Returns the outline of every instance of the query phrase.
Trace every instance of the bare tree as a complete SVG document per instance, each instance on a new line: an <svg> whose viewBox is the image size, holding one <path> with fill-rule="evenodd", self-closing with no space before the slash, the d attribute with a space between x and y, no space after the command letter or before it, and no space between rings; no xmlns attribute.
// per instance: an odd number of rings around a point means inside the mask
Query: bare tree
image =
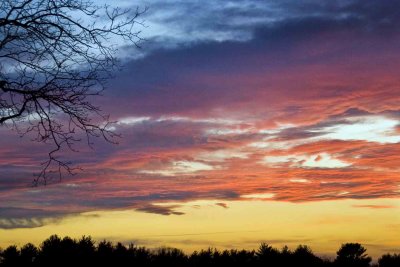
<svg viewBox="0 0 400 267"><path fill-rule="evenodd" d="M84 136L90 147L92 137L101 137L112 143L116 135L109 126L108 116L103 115L98 107L92 103L91 97L99 95L104 88L105 83L118 65L116 56L117 48L114 40L118 40L136 45L140 42L140 32L132 29L137 24L142 24L137 20L142 11L98 6L87 0L1 0L0 5L0 125L13 128L21 135L34 134L34 140L52 145L47 159L43 163L41 171L34 180L35 184L48 181L55 174L61 178L62 172L73 173L70 163L60 159L60 150L64 148L75 151L74 144Z"/></svg>

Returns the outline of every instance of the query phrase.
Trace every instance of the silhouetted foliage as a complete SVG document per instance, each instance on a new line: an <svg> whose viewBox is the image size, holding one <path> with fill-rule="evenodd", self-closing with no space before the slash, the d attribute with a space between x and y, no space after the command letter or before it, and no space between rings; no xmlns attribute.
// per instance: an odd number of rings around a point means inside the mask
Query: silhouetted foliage
<svg viewBox="0 0 400 267"><path fill-rule="evenodd" d="M113 247L112 243L105 240L104 240L100 242L97 247L97 251L96 264L94 265L98 265L101 263L107 266L111 264L113 256Z"/></svg>
<svg viewBox="0 0 400 267"><path fill-rule="evenodd" d="M234 249L221 251L215 248L211 248L186 254L180 249L165 247L152 250L131 244L127 246L121 243L114 244L105 240L96 244L90 236L84 236L78 240L67 237L61 238L56 235L52 235L41 243L39 247L29 243L19 249L15 246L11 246L0 252L0 267L9 266L114 266L140 266L159 267L163 266L184 267L218 267L222 266L237 267L241 266L268 267L355 267L370 266L371 258L367 256L366 249L357 243L343 244L337 253L337 258L333 261L316 256L308 246L299 245L293 252L286 246L279 250L265 243L261 244L257 250L240 250ZM378 261L380 267L400 267L400 254L385 254Z"/></svg>
<svg viewBox="0 0 400 267"><path fill-rule="evenodd" d="M215 266L220 254L218 250L210 248L206 249L208 250L202 250L199 252L195 251L190 257L190 261L192 264L192 266Z"/></svg>
<svg viewBox="0 0 400 267"><path fill-rule="evenodd" d="M337 253L337 257L335 261L336 265L340 267L365 267L370 265L371 259L366 253L366 249L360 244L356 243L346 243L348 244L343 244Z"/></svg>
<svg viewBox="0 0 400 267"><path fill-rule="evenodd" d="M34 263L38 255L38 249L33 244L29 243L28 243L21 248L20 252L21 264L24 266Z"/></svg>
<svg viewBox="0 0 400 267"><path fill-rule="evenodd" d="M308 267L321 266L322 260L313 254L312 250L307 246L303 245L299 245L292 255L293 255L293 263L295 263L295 266L302 267Z"/></svg>
<svg viewBox="0 0 400 267"><path fill-rule="evenodd" d="M40 252L38 256L38 261L39 265L43 266L47 266L56 265L59 261L63 262L68 263L68 261L73 260L71 258L74 254L75 245L75 241L66 236L62 241L57 235L51 235L48 239L44 240L40 246Z"/></svg>
<svg viewBox="0 0 400 267"><path fill-rule="evenodd" d="M131 264L135 264L138 266L144 266L148 264L151 260L151 254L149 250L144 247L138 247L131 243L128 248L128 251L127 251L129 259L129 263Z"/></svg>
<svg viewBox="0 0 400 267"><path fill-rule="evenodd" d="M262 243L259 248L256 254L260 263L265 266L270 266L272 267L279 266L281 253L280 255L280 253L277 249L265 243Z"/></svg>
<svg viewBox="0 0 400 267"><path fill-rule="evenodd" d="M177 267L182 266L186 266L187 264L187 256L180 250L175 248L161 247L163 248L159 248L153 256L153 266L175 266Z"/></svg>
<svg viewBox="0 0 400 267"><path fill-rule="evenodd" d="M86 265L90 265L90 263L92 263L94 257L95 251L95 244L91 237L90 236L88 237L84 236L78 241L77 246L77 254L80 261Z"/></svg>
<svg viewBox="0 0 400 267"><path fill-rule="evenodd" d="M394 255L388 254L386 254L382 256L378 261L380 267L399 267L400 265L400 254L392 254Z"/></svg>
<svg viewBox="0 0 400 267"><path fill-rule="evenodd" d="M10 246L3 251L2 254L2 266L20 266L21 262L20 253L17 247L18 246L12 245L14 246Z"/></svg>

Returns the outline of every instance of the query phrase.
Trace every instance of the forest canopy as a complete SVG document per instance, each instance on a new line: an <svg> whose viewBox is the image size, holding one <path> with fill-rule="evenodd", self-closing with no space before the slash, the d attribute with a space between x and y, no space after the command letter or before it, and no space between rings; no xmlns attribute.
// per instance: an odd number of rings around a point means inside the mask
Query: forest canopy
<svg viewBox="0 0 400 267"><path fill-rule="evenodd" d="M309 246L299 245L294 251L285 246L280 250L265 243L260 244L257 250L239 250L235 249L221 250L210 248L188 254L177 248L163 247L155 249L150 249L132 244L126 245L119 243L115 244L105 240L97 243L89 236L84 236L78 240L67 237L61 238L54 234L41 243L38 247L30 243L26 244L20 248L14 245L0 251L0 266L103 266L204 266L260 266L283 267L287 266L312 267L366 267L370 266L389 267L400 266L400 254L386 254L380 257L376 264L371 264L372 260L367 254L365 248L359 243L345 243L338 249L336 258L328 258L315 255Z"/></svg>

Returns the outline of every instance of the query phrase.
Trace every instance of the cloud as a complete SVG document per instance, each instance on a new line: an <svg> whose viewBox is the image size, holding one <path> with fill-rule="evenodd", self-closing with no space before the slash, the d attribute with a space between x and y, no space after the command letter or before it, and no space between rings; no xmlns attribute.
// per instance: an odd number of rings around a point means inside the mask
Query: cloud
<svg viewBox="0 0 400 267"><path fill-rule="evenodd" d="M156 170L158 169L147 170L143 170L139 171L140 173L149 174L158 174L166 176L175 176L181 174L188 174L197 172L202 171L209 171L214 169L215 167L212 166L201 162L189 161L178 161L170 163L173 165L166 169Z"/></svg>
<svg viewBox="0 0 400 267"><path fill-rule="evenodd" d="M7 229L26 228L35 228L54 223L61 221L61 219L59 218L23 218L19 219L0 219L0 229Z"/></svg>
<svg viewBox="0 0 400 267"><path fill-rule="evenodd" d="M325 153L313 155L310 156L300 155L274 156L266 156L261 163L269 164L272 166L285 166L290 167L297 166L309 168L340 168L349 167L351 164L345 162L337 159L332 158L329 154Z"/></svg>
<svg viewBox="0 0 400 267"><path fill-rule="evenodd" d="M20 210L21 217L10 209L2 210L2 227L36 227L46 223L48 218L102 209L133 209L167 215L180 215L177 209L154 205L160 202L182 202L199 199L238 200L252 200L301 202L351 198L360 199L399 197L399 132L400 112L398 105L400 98L398 69L399 65L399 4L394 1L309 1L298 3L291 1L272 2L244 0L204 4L197 1L148 1L149 11L146 18L152 26L146 56L131 60L109 85L104 97L95 101L118 122L113 126L123 137L117 146L96 142L94 152L82 147L80 153L63 155L84 167L84 172L44 188L31 188L32 174L39 169L48 149L18 137L4 128L0 128L0 202Z"/></svg>
<svg viewBox="0 0 400 267"><path fill-rule="evenodd" d="M270 199L274 198L275 194L273 193L256 193L252 194L249 194L241 195L242 198L249 199L260 199L258 200L266 199Z"/></svg>
<svg viewBox="0 0 400 267"><path fill-rule="evenodd" d="M142 17L148 27L143 33L143 37L150 40L145 47L149 51L156 51L160 49L176 49L183 46L191 46L199 43L220 42L245 42L262 35L267 39L298 37L306 36L311 33L352 28L358 28L363 31L390 32L394 31L399 22L399 15L393 11L399 9L399 4L392 1L383 1L371 3L360 0L351 1L341 0L332 1L328 3L317 1L307 1L300 4L292 1L261 2L256 0L240 0L217 3L212 2L205 5L194 0L184 1L171 0L167 1L153 0L134 3L136 5L150 8ZM136 50L133 52L141 54L146 52Z"/></svg>
<svg viewBox="0 0 400 267"><path fill-rule="evenodd" d="M352 205L355 207L361 208L378 209L386 209L397 208L396 206L390 205Z"/></svg>
<svg viewBox="0 0 400 267"><path fill-rule="evenodd" d="M163 215L184 215L185 213L177 211L174 211L175 208L177 208L177 206L166 206L150 205L146 205L136 209L136 210L145 212L149 213L153 213Z"/></svg>
<svg viewBox="0 0 400 267"><path fill-rule="evenodd" d="M343 140L363 140L371 142L388 143L398 143L400 140L400 135L396 134L395 128L399 123L399 121L393 119L377 116L366 116L362 117L355 117L347 118L346 124L339 124L328 127L321 129L321 132L325 132L327 134L322 135L321 138L325 138Z"/></svg>
<svg viewBox="0 0 400 267"><path fill-rule="evenodd" d="M65 215L65 214L55 211L51 212L43 209L31 209L8 207L0 207L0 229L30 228L40 227L47 224L60 222Z"/></svg>
<svg viewBox="0 0 400 267"><path fill-rule="evenodd" d="M230 207L225 203L220 202L215 204L215 205L219 206L226 209Z"/></svg>

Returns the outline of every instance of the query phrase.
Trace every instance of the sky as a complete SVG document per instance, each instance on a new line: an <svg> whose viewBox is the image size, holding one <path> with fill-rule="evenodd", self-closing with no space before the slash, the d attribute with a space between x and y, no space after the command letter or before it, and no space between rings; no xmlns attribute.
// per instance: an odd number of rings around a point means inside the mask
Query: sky
<svg viewBox="0 0 400 267"><path fill-rule="evenodd" d="M140 18L146 26L141 31L145 40L140 49L122 44L119 52L124 66L109 83L103 97L94 100L116 123L112 126L121 136L118 146L97 139L93 150L82 145L79 153L66 152L64 157L84 169L76 175L46 186L32 187L33 174L39 170L49 147L31 141L29 137L21 138L9 129L0 127L0 246L30 242L38 243L53 233L75 237L91 234L96 240L107 239L155 247L164 245L182 248L187 251L211 246L221 248L256 248L263 241L275 246L308 244L319 254L333 255L343 242L361 242L373 256L400 250L400 86L400 34L400 3L393 1L338 0L334 1L258 1L254 0L216 1L173 0L125 1L118 4L125 7L149 8Z"/></svg>

